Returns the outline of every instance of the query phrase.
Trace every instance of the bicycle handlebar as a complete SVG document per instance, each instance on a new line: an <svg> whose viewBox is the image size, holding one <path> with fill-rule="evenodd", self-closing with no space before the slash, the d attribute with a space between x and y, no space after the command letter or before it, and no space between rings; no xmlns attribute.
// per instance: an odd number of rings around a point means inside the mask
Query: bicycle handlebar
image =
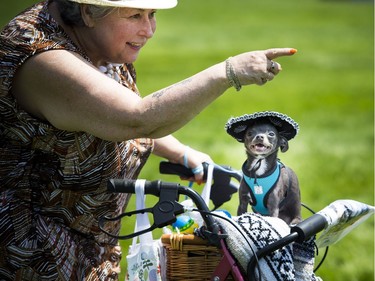
<svg viewBox="0 0 375 281"><path fill-rule="evenodd" d="M159 165L159 172L162 174L166 174L177 175L183 177L189 178L194 177L194 174L191 169L184 166L180 164L173 163L165 161L161 161ZM212 176L215 177L215 174L218 173L225 174L228 178L232 177L239 181L242 179L242 173L234 169L233 169L229 166L224 165L212 164L214 166L213 171L214 175ZM209 163L204 162L206 163L202 163L204 175L203 179L206 180L207 178L208 169Z"/></svg>
<svg viewBox="0 0 375 281"><path fill-rule="evenodd" d="M232 177L233 178L240 182L243 176L241 171L238 171L228 166L214 164L202 163L204 175L203 179L207 180L209 165L213 165L212 176L213 183L211 187L210 199L211 199L214 206L213 210L217 209L223 204L231 199L232 194L237 193L239 187L238 183L231 181ZM168 174L177 175L181 177L188 178L194 177L192 170L182 165L164 161L162 161L159 166L159 170L161 174Z"/></svg>
<svg viewBox="0 0 375 281"><path fill-rule="evenodd" d="M210 211L201 196L194 190L176 183L163 182L159 180L154 181L145 181L145 194L150 194L161 198L161 200L165 200L161 196L162 190L167 189L177 190L176 198L174 200L178 201L178 195L186 195L193 200L197 207L197 208L206 211ZM135 184L137 180L123 179L112 179L108 181L107 190L111 192L124 193L130 193L135 194ZM211 223L205 222L209 225Z"/></svg>
<svg viewBox="0 0 375 281"><path fill-rule="evenodd" d="M289 234L278 240L265 246L257 251L256 256L252 256L249 261L247 267L247 272L249 276L250 280L256 280L255 275L255 268L256 260L262 258L271 253L291 243L296 242L301 243L304 241L306 241L321 231L327 226L328 222L323 216L318 214L314 214L314 215L310 217L296 225L291 228L290 234Z"/></svg>
<svg viewBox="0 0 375 281"><path fill-rule="evenodd" d="M152 208L145 209L121 214L121 215L115 218L102 217L100 220L99 225L102 231L111 236L121 239L128 239L152 230L156 228L161 228L176 221L176 215L182 214L185 211L183 206L178 203L179 195L186 195L194 202L197 208L207 212L207 214L201 214L207 228L207 234L212 243L214 244L219 242L217 235L219 235L219 227L212 217L208 214L209 210L202 197L197 192L190 188L181 185L177 183L162 182L158 180L156 181L145 181L145 194L150 194L159 197L158 203ZM103 228L103 220L111 221L120 219L125 216L129 216L134 214L147 212L148 211L152 211L154 218L154 224L149 228L142 231L125 236L115 236L107 232ZM112 179L108 181L107 188L108 192L123 193L135 193L135 185L137 180L123 179Z"/></svg>
<svg viewBox="0 0 375 281"><path fill-rule="evenodd" d="M151 209L154 215L156 227L162 227L169 224L175 220L175 215L184 212L183 208L177 203L179 195L186 195L193 201L198 209L209 213L208 207L205 203L201 196L194 190L176 183L163 182L159 180L155 181L145 181L145 194L150 194L159 197L159 202ZM326 219L317 213L291 228L291 233L297 233L298 235L297 241L301 242L308 239L325 228L327 224ZM135 184L137 180L123 179L112 179L108 181L107 189L111 192L124 193L135 193ZM218 227L210 215L202 215L208 229L212 231ZM173 217L170 217L169 213L173 212Z"/></svg>

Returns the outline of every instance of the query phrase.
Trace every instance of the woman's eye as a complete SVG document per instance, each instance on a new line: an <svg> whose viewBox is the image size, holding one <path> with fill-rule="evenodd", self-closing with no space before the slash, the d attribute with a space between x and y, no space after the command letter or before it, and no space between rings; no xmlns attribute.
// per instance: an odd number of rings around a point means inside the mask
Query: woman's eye
<svg viewBox="0 0 375 281"><path fill-rule="evenodd" d="M139 14L135 14L130 17L131 18L137 19L141 17L141 15Z"/></svg>

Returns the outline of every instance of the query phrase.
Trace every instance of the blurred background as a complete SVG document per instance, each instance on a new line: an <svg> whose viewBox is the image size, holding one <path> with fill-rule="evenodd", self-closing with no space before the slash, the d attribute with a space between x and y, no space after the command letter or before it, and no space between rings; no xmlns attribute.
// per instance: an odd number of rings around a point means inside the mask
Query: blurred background
<svg viewBox="0 0 375 281"><path fill-rule="evenodd" d="M305 0L300 3L293 0L264 0L260 1L240 0L181 0L175 9L157 12L158 26L155 36L143 50L136 64L138 84L143 96L186 78L212 65L241 52L278 47L293 47L299 51L292 57L284 57L276 60L283 66L283 71L272 81L261 87L253 86L243 87L240 93L230 89L186 126L175 133L176 137L191 147L207 152L216 163L229 165L236 169L240 168L246 157L243 146L224 132L224 126L229 117L266 110L279 111L292 117L300 126L300 132L297 137L289 142L289 151L278 155L284 163L293 168L299 178L303 202L316 211L338 199L351 199L374 205L374 1L347 0ZM372 217L337 244L330 247L327 259L317 273L324 280L365 281L374 280L374 221ZM16 14L36 1L14 1L6 0L0 12L1 27ZM141 178L179 181L177 177L160 175L158 169L160 158L152 157L141 173ZM238 202L237 195L223 206L234 215ZM126 270L125 258L129 241L123 241L122 281ZM124 226L129 234L134 227L130 219ZM160 232L155 230L154 237L159 238ZM194 186L199 192L203 186ZM134 209L133 201L128 210ZM304 217L311 215L304 211Z"/></svg>

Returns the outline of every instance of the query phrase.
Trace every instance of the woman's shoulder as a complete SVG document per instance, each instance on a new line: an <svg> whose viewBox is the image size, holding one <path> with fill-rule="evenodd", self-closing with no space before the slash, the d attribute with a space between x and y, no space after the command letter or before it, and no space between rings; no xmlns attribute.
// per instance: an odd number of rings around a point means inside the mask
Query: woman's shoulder
<svg viewBox="0 0 375 281"><path fill-rule="evenodd" d="M1 81L4 87L9 91L14 75L17 70L27 59L36 54L51 50L67 50L80 53L79 51L61 27L53 18L49 12L48 7L49 0L34 5L22 12L7 24L1 32L0 37L0 76L6 81Z"/></svg>
<svg viewBox="0 0 375 281"><path fill-rule="evenodd" d="M37 50L38 48L45 49L62 45L72 45L71 42L65 32L53 18L49 12L48 7L48 1L44 1L36 4L19 14L5 26L1 33L0 40L5 43L16 46L20 48L31 48Z"/></svg>
<svg viewBox="0 0 375 281"><path fill-rule="evenodd" d="M16 16L5 26L1 32L1 38L11 39L20 36L24 35L29 36L33 33L34 30L43 26L43 24L48 23L49 18L48 15L48 7L47 2L40 2L28 8Z"/></svg>

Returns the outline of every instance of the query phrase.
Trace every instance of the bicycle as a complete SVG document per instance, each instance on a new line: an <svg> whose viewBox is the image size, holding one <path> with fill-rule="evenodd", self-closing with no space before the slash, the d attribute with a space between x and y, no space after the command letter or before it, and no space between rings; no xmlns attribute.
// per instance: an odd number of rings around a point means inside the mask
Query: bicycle
<svg viewBox="0 0 375 281"><path fill-rule="evenodd" d="M234 281L257 280L262 280L261 273L260 260L292 243L303 243L312 239L318 233L324 230L327 232L327 227L334 222L329 216L331 211L324 213L331 205L294 226L290 227L290 233L260 249L254 249L252 244L236 225L232 223L229 219L214 213L210 210L200 194L191 188L180 184L157 180L145 182L145 194L150 194L159 198L158 202L151 208L126 212L114 218L103 217L99 219L99 226L107 235L120 239L129 239L155 229L164 227L174 223L179 215L187 211L199 212L204 220L204 226L199 229L198 233L208 244L218 248L222 255L221 260L213 271L210 279L215 281L226 280L231 277ZM212 186L211 199L215 205L214 210L230 199L232 194L237 192L238 186L230 181L234 179L240 181L242 177L241 173L227 166L215 165L213 171L214 184ZM123 217L145 212L153 214L153 224L148 228L138 232L126 235L116 235L106 232L103 226L106 221L112 221L122 219ZM220 220L224 220L233 225L244 237L252 254L245 269L238 264L238 259L231 250L228 242L229 236ZM108 192L114 192L135 193L135 184L137 180L113 179L108 182ZM167 162L160 162L160 172L166 174L173 174L188 178L193 176L190 170L180 165ZM357 225L375 212L373 207L358 202L363 210L357 213L349 212L352 217L342 219L354 228L353 221ZM194 202L196 208L188 209L179 203L179 195L185 195ZM204 165L205 179L207 179L209 165ZM352 202L339 203L352 205ZM341 220L342 216L335 220ZM221 192L217 192L218 187Z"/></svg>

